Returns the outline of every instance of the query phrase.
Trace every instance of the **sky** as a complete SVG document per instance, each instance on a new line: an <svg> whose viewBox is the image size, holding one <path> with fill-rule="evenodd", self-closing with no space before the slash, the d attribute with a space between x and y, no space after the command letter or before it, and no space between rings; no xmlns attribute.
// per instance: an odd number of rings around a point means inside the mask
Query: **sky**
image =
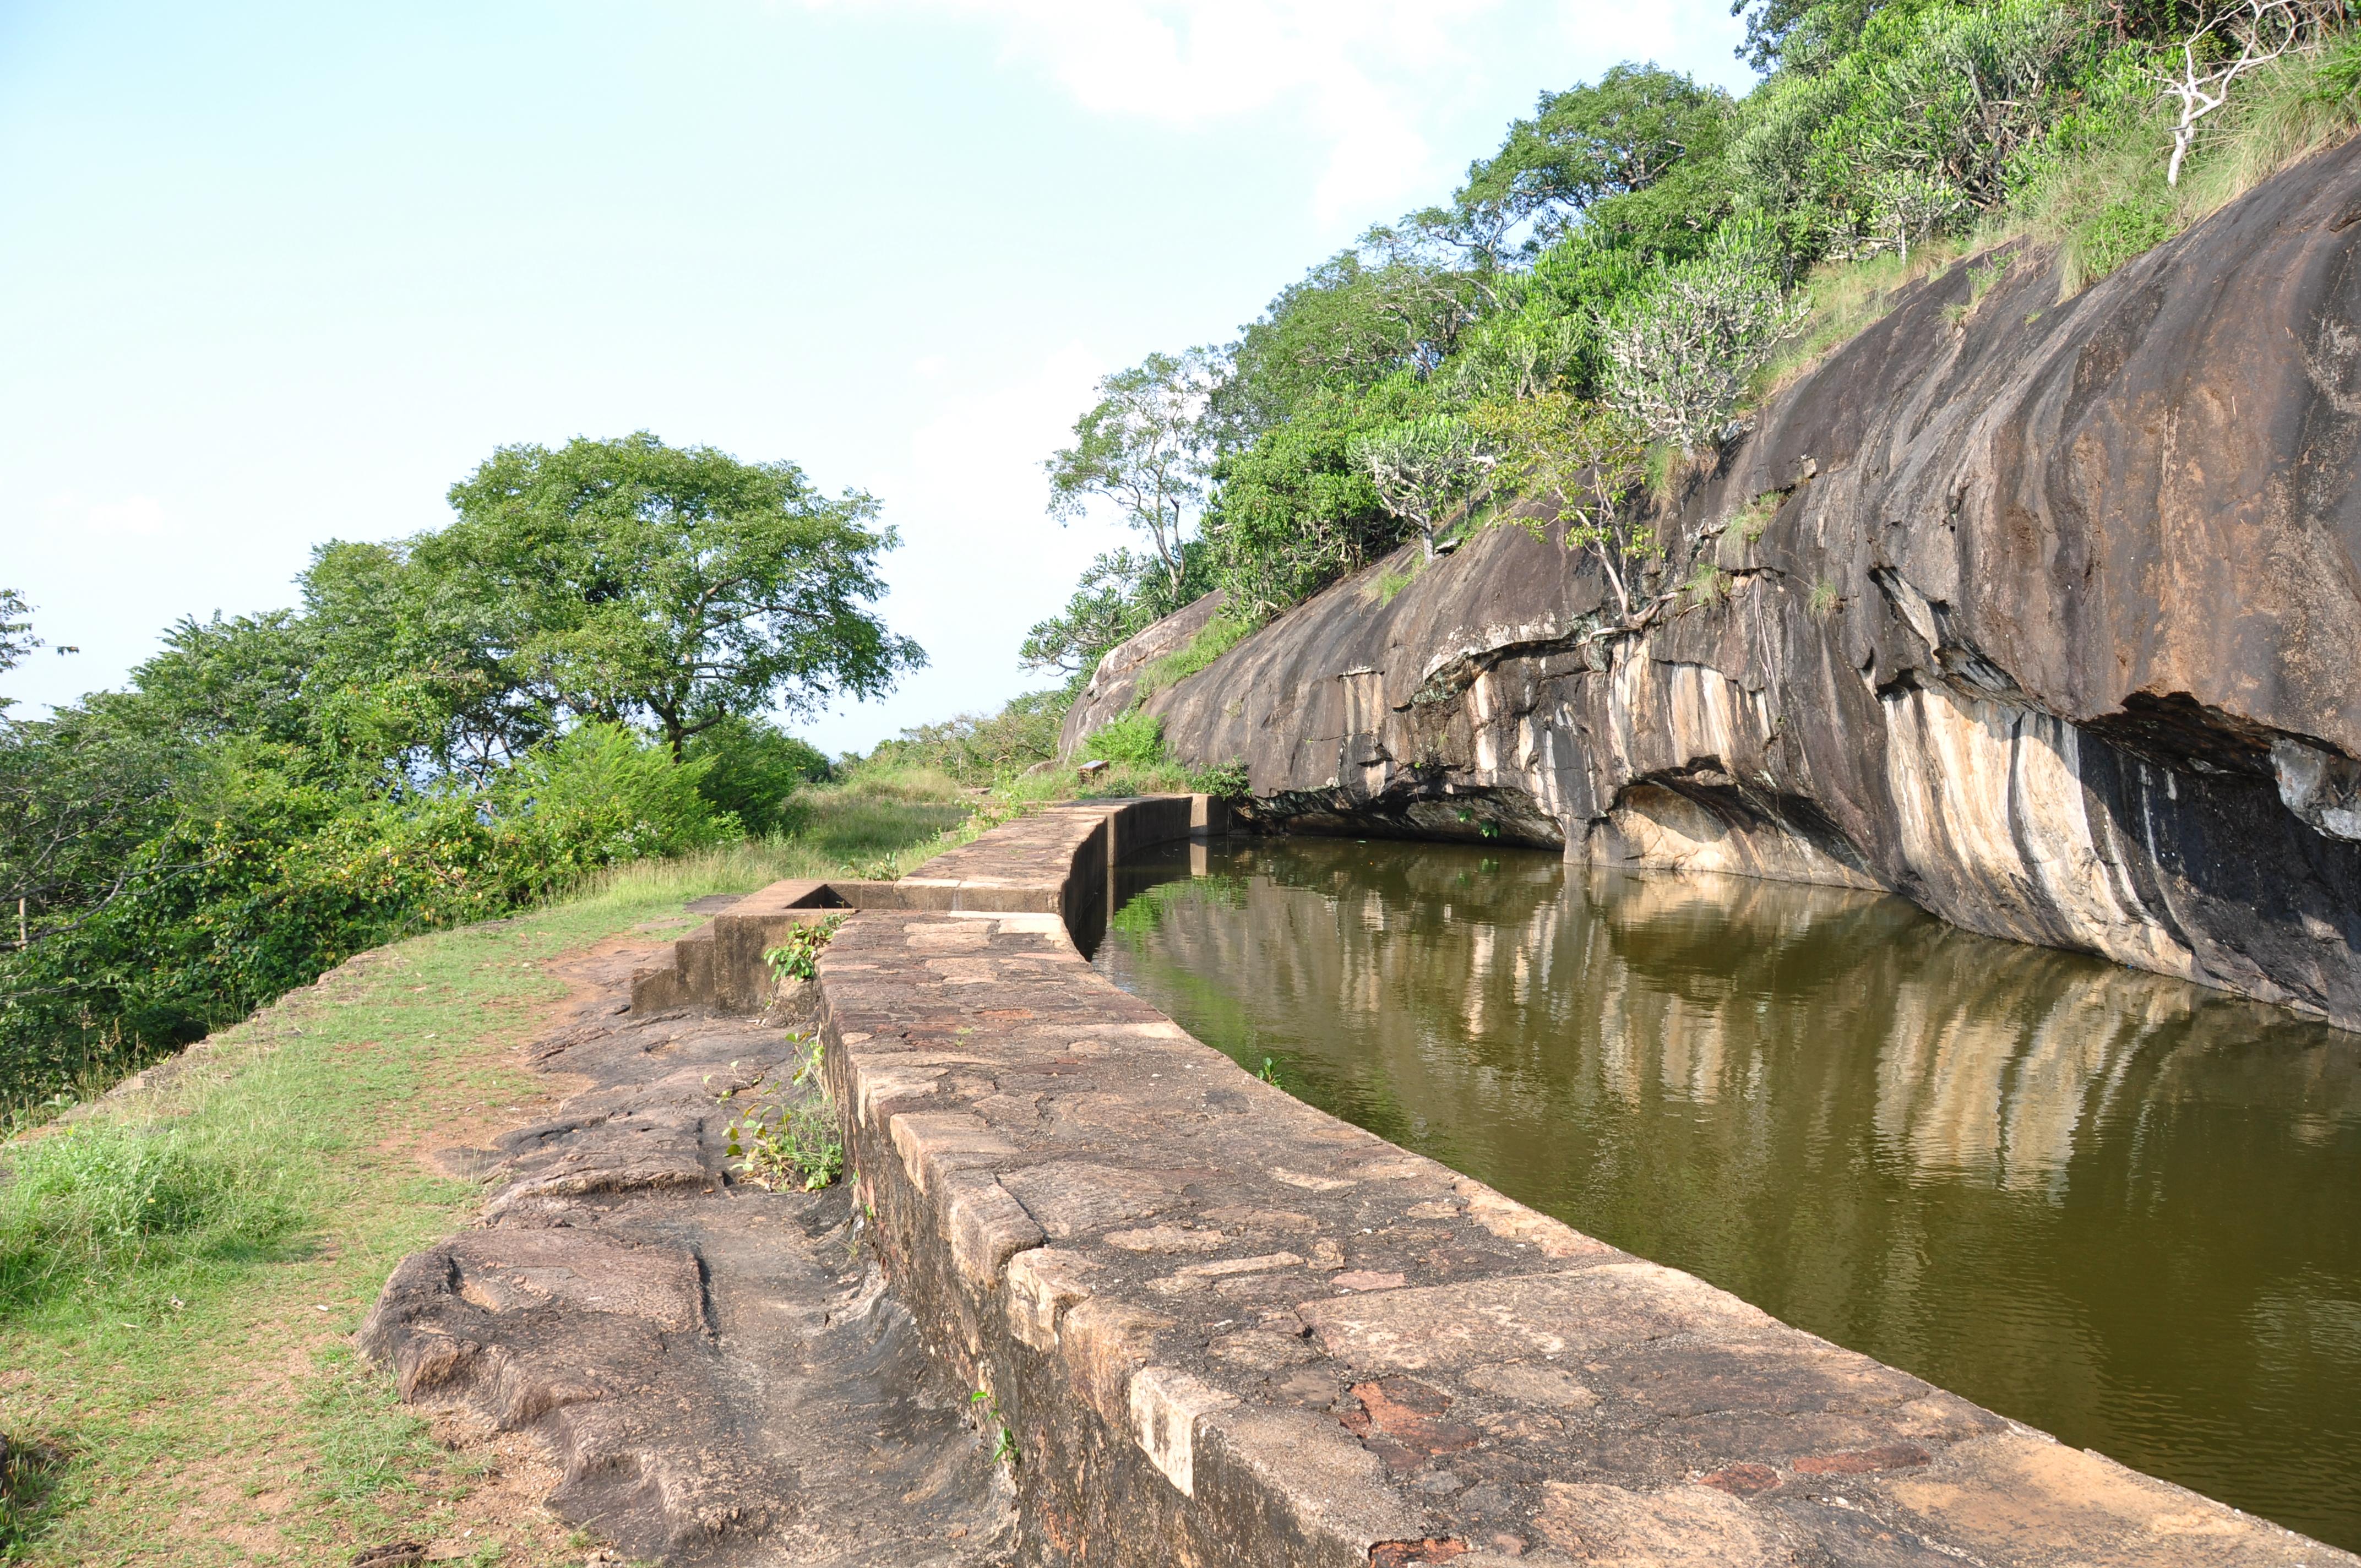
<svg viewBox="0 0 2361 1568"><path fill-rule="evenodd" d="M873 493L900 536L879 613L931 655L886 698L844 705L795 727L835 752L1054 683L1016 662L1025 629L1060 609L1091 556L1126 539L1111 516L1062 526L1048 517L1041 460L1064 441L1099 377L1158 351L1227 341L1282 288L1371 225L1443 198L1538 97L1634 58L1745 88L1725 0L769 0L266 5L0 1L0 579L32 601L46 648L0 680L20 716L123 681L175 619L280 609L318 543L402 537L448 522L445 493L499 446L633 432L799 466L821 487Z"/></svg>

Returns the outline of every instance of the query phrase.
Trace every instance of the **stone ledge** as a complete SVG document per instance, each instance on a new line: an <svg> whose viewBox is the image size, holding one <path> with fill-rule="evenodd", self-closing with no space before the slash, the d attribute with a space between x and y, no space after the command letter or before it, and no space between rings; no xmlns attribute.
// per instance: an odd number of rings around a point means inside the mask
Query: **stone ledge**
<svg viewBox="0 0 2361 1568"><path fill-rule="evenodd" d="M1023 1457L1015 1468L1025 1561L1301 1564L1698 1563L2352 1564L2360 1560L2032 1431L1894 1369L1794 1329L1692 1277L1633 1257L1266 1086L1092 970L1041 904L1071 919L1124 850L1170 828L1171 801L1071 806L1004 828L928 866L945 886L979 904L998 887L1028 900L1017 913L860 905L822 956L819 981L827 1064L872 1245L933 1352L994 1402Z"/></svg>
<svg viewBox="0 0 2361 1568"><path fill-rule="evenodd" d="M670 964L637 970L631 978L631 1010L642 1015L691 1005L740 1014L759 1013L771 999L774 982L761 954L782 940L788 928L854 909L1022 912L1079 918L1105 898L1107 875L1128 850L1227 830L1227 814L1221 800L1201 795L1146 797L1129 802L1054 807L1011 823L925 863L923 872L888 883L787 879L747 895L675 945Z"/></svg>

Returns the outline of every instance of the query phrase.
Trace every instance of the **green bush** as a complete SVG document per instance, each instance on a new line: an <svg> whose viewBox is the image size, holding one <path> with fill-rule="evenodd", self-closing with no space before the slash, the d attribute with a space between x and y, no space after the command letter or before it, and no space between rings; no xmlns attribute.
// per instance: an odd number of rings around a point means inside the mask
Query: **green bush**
<svg viewBox="0 0 2361 1568"><path fill-rule="evenodd" d="M517 827L544 862L585 867L707 848L743 837L743 827L732 815L716 812L699 787L715 762L711 757L677 764L664 748L650 744L619 725L593 723L577 727L552 746L539 749L502 777L493 795L497 810Z"/></svg>
<svg viewBox="0 0 2361 1568"><path fill-rule="evenodd" d="M686 748L686 762L706 766L697 783L698 791L716 812L734 816L751 836L766 837L791 829L797 817L796 793L810 784L828 782L835 773L829 760L815 747L761 720L751 720L732 716L690 740Z"/></svg>
<svg viewBox="0 0 2361 1568"><path fill-rule="evenodd" d="M1357 397L1336 389L1316 393L1252 447L1224 458L1216 473L1222 483L1204 526L1215 579L1227 595L1232 612L1253 620L1262 620L1390 552L1413 531L1387 510L1366 469L1352 455L1356 440L1419 411L1431 400L1411 378L1399 376Z"/></svg>
<svg viewBox="0 0 2361 1568"><path fill-rule="evenodd" d="M355 953L420 928L500 915L617 862L716 847L743 837L735 817L714 809L698 790L709 762L675 765L667 751L616 726L591 724L529 754L482 789L456 777L402 795L353 795L242 757L218 755L189 784L178 816L126 858L123 891L75 928L0 958L0 1100L19 1102L128 1069L146 1055L201 1037Z"/></svg>
<svg viewBox="0 0 2361 1568"><path fill-rule="evenodd" d="M866 771L939 770L963 784L982 785L1053 758L1071 696L1061 689L1028 694L1011 700L997 715L962 715L941 723L906 729L899 738L883 742L849 770L855 778Z"/></svg>
<svg viewBox="0 0 2361 1568"><path fill-rule="evenodd" d="M1164 760L1161 718L1145 711L1134 710L1100 728L1086 739L1082 751L1085 761L1103 761L1112 763L1151 764Z"/></svg>

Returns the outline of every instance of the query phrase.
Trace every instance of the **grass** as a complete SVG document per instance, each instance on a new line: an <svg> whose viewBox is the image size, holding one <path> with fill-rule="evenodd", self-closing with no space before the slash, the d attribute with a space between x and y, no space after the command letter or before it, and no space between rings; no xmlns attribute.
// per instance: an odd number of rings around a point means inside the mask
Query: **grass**
<svg viewBox="0 0 2361 1568"><path fill-rule="evenodd" d="M1853 339L1892 311L1908 289L1958 259L1959 246L1935 239L1913 248L1906 260L1892 252L1853 262L1828 263L1815 269L1806 284L1813 308L1803 330L1752 380L1747 404L1758 407L1792 384L1831 350Z"/></svg>
<svg viewBox="0 0 2361 1568"><path fill-rule="evenodd" d="M2232 103L2204 122L2178 186L2164 182L2171 138L2170 120L2159 108L2101 128L1971 236L1915 247L1906 261L1893 254L1820 266L1807 280L1814 310L1803 331L1750 385L1746 406L1760 407L1823 357L1888 314L1908 288L1967 256L1983 258L1970 272L1971 296L1953 322L1964 323L2014 259L1994 250L2021 240L2059 257L2059 301L2070 298L2155 246L2183 232L2270 177L2361 130L2361 32L2347 32L2314 52L2290 55L2237 82Z"/></svg>
<svg viewBox="0 0 2361 1568"><path fill-rule="evenodd" d="M1731 590L1731 577L1709 559L1698 561L1682 588L1691 605L1699 607L1714 605L1728 598Z"/></svg>
<svg viewBox="0 0 2361 1568"><path fill-rule="evenodd" d="M796 835L700 857L616 868L561 902L506 921L424 935L363 956L215 1037L214 1050L167 1085L14 1140L0 1200L0 1431L30 1453L45 1443L65 1456L23 1486L11 1477L0 1553L31 1563L344 1564L360 1548L403 1537L435 1543L467 1563L578 1564L587 1546L537 1508L554 1479L525 1445L452 1452L351 1349L349 1337L399 1258L464 1226L480 1194L423 1162L433 1148L479 1143L548 1109L553 1087L518 1059L541 1008L561 993L544 961L649 922L672 925L686 897L750 889L783 874L840 872L850 860L922 856L967 809L946 780L916 776L816 792Z"/></svg>
<svg viewBox="0 0 2361 1568"><path fill-rule="evenodd" d="M1180 648L1148 663L1139 674L1136 685L1136 701L1143 701L1155 693L1203 670L1256 630L1255 623L1242 617L1222 614L1213 617Z"/></svg>
<svg viewBox="0 0 2361 1568"><path fill-rule="evenodd" d="M1745 543L1751 544L1758 541L1766 530L1785 499L1780 491L1771 490L1758 494L1730 514L1726 521L1726 527L1735 531Z"/></svg>

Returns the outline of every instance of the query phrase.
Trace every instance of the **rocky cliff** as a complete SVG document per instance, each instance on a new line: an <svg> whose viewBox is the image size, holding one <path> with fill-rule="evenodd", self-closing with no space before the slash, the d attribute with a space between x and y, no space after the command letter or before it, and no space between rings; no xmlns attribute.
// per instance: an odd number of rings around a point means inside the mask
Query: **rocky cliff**
<svg viewBox="0 0 2361 1568"><path fill-rule="evenodd" d="M1202 765L1245 762L1258 817L1303 828L1517 839L1613 865L1720 871L1893 890L1971 930L2070 948L2291 1005L2361 1029L2361 142L2304 163L2092 288L2064 299L2056 261L2028 246L1942 273L1767 404L1744 433L1682 482L1656 521L1669 547L1656 587L1702 581L1625 627L1590 559L1516 527L1491 528L1388 597L1379 578L1417 566L1414 551L1323 592L1150 701L1176 756ZM1120 709L1142 652L1116 649L1069 721L1069 742Z"/></svg>

